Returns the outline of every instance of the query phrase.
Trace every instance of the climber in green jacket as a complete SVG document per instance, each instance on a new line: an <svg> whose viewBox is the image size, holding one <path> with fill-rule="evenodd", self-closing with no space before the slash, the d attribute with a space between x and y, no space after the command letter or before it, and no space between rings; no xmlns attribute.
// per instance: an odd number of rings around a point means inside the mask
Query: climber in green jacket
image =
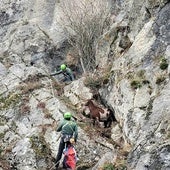
<svg viewBox="0 0 170 170"><path fill-rule="evenodd" d="M61 136L58 152L56 159L56 169L58 169L60 159L61 159L63 151L66 145L69 144L71 138L74 138L75 143L77 141L78 133L77 124L73 121L71 119L72 116L70 112L66 112L64 115L64 119L59 125L56 131L59 132L61 131Z"/></svg>
<svg viewBox="0 0 170 170"><path fill-rule="evenodd" d="M63 79L64 82L69 81L73 81L75 79L74 76L74 75L71 69L64 64L63 63L60 67L60 70L50 75L53 76L54 76L62 73L64 76L64 81Z"/></svg>

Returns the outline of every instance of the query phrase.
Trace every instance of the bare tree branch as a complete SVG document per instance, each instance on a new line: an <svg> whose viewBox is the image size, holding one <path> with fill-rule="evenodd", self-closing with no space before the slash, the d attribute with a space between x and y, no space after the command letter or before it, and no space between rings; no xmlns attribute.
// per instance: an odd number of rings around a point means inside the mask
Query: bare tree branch
<svg viewBox="0 0 170 170"><path fill-rule="evenodd" d="M81 65L84 72L93 70L95 65L95 49L98 38L107 30L109 26L107 23L108 18L110 11L107 0L80 0L82 1L76 0L63 0L60 3L61 16L58 22L63 29L64 32L70 44L78 51Z"/></svg>

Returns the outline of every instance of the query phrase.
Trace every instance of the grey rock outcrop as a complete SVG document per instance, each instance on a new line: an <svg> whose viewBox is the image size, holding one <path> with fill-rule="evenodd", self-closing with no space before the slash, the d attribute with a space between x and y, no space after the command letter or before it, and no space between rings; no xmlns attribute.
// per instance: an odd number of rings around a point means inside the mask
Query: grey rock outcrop
<svg viewBox="0 0 170 170"><path fill-rule="evenodd" d="M86 101L87 103L87 100L91 99L93 94L92 93L89 88L85 87L84 83L83 83L85 79L86 78L82 78L78 80L77 80L73 83L72 83L64 88L64 94L70 101L73 105L80 109L81 109L81 105L85 103Z"/></svg>
<svg viewBox="0 0 170 170"><path fill-rule="evenodd" d="M30 1L4 0L1 5L2 7L0 11L1 26L0 31L0 39L1 37L0 46L0 57L3 62L9 65L24 62L27 66L35 64L39 67L42 67L44 62L51 64L50 62L52 57L57 57L53 49L60 48L61 44L65 40L65 36L63 35L62 30L57 23L57 18L59 14L57 4L57 2L53 1L45 1L47 0L41 1L38 0L34 1Z"/></svg>
<svg viewBox="0 0 170 170"><path fill-rule="evenodd" d="M161 63L163 58L169 62L169 58L167 52L169 48L170 38L169 36L170 4L165 1L158 5L161 9L153 18L153 16L142 24L142 30L137 23L133 22L140 31L136 31L136 35L131 46L127 52L116 58L116 55L113 62L112 72L114 70L114 78L113 76L114 83L110 81L110 85L106 88L99 91L105 101L115 110L116 117L122 128L126 140L134 146L128 158L129 168L132 169L138 169L142 170L146 169L169 169L169 154L168 152L170 143L168 126L169 122L169 91L169 66L165 69L161 69ZM139 7L140 3L135 2L136 6ZM129 26L133 26L130 21ZM134 31L130 32L135 35ZM150 0L150 4L154 5ZM133 11L137 9L138 8L134 8ZM104 53L108 56L108 54Z"/></svg>
<svg viewBox="0 0 170 170"><path fill-rule="evenodd" d="M115 111L115 117L117 121L112 127L110 138L114 145L110 143L98 133L89 125L84 131L82 127L90 122L79 122L79 139L76 145L79 157L78 166L95 169L101 168L106 163L115 163L117 157L115 148L125 149L127 158L126 168L132 170L165 170L170 169L170 91L170 24L170 4L168 0L109 0L110 4L113 4L112 11L112 28L101 36L96 47L96 64L100 69L104 69L108 64L112 66L110 77L108 81L99 91L101 98L109 107ZM65 99L81 110L81 104L93 97L89 88L85 87L83 78L77 80L64 87L60 87L60 85L49 78L49 72L54 70L64 60L63 53L65 53L65 38L60 27L58 26L57 19L60 15L58 7L59 1L48 0L1 0L0 19L0 113L0 163L1 169L6 169L31 170L52 168L58 148L60 134L56 133L55 129L58 123L63 117L63 112L68 111L72 112L76 118L80 115L67 106ZM60 90L64 91L63 96L59 96ZM104 129L97 129L101 132Z"/></svg>
<svg viewBox="0 0 170 170"><path fill-rule="evenodd" d="M71 110L61 101L57 98L56 93L51 81L48 77L44 77L40 78L40 75L45 75L44 70L33 67L26 67L22 64L10 67L7 76L1 76L1 87L5 87L0 90L1 99L0 109L1 117L0 121L1 147L2 151L1 154L4 158L6 160L0 164L4 169L7 163L10 168L16 168L21 170L26 169L46 169L52 167L54 164L53 160L57 153L59 143L60 133L56 133L56 127L58 124L59 120L63 119L63 112L70 111L76 114ZM100 155L102 155L114 148L98 144L97 146L94 140L96 139L90 139L83 130L79 126L79 139L76 146L80 161L92 164L100 159ZM107 141L104 142L107 146ZM100 136L98 136L99 140Z"/></svg>
<svg viewBox="0 0 170 170"><path fill-rule="evenodd" d="M1 63L0 64L0 75L5 75L7 72L7 70L5 66Z"/></svg>

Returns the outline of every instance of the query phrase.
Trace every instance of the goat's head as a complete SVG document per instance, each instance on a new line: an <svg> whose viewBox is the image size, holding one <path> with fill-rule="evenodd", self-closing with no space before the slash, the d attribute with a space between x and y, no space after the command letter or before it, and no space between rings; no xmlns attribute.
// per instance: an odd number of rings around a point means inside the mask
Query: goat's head
<svg viewBox="0 0 170 170"><path fill-rule="evenodd" d="M94 105L93 101L91 100L93 99L91 99L87 100L87 102L85 104L85 106L89 106L90 104Z"/></svg>

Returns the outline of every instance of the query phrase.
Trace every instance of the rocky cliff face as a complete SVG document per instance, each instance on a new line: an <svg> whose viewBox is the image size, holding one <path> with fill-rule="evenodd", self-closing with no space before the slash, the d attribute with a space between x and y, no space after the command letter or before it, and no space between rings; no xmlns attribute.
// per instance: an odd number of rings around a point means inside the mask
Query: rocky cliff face
<svg viewBox="0 0 170 170"><path fill-rule="evenodd" d="M165 170L170 168L170 83L169 79L170 75L170 68L169 64L170 60L170 3L166 0L159 1L155 0L141 0L121 1L109 0L111 6L112 4L112 25L109 31L104 34L100 39L96 47L96 63L99 68L99 72L109 64L112 68L110 72L109 81L102 86L99 90L100 95L105 105L115 111L115 115L117 122L112 126L111 135L111 143L100 135L107 132L102 128L96 131L88 126L88 122L80 115L75 113L79 127L79 139L76 146L79 156L79 168L89 169L99 169L106 163L120 164L130 170L142 170L146 169L155 170ZM82 101L92 98L92 94L89 88L83 86L84 78L75 81L69 85L64 87L57 83L47 76L54 67L59 65L64 60L65 46L65 38L56 21L60 14L57 6L60 1L20 0L5 0L1 2L0 17L0 88L0 112L1 116L0 121L0 169L17 169L22 170L53 169L54 161L58 147L59 139L59 135L55 131L58 122L62 117L63 112L68 111L74 112L76 108L80 109ZM116 163L118 155L118 148L115 147L115 142L121 143L121 149L126 152L127 162ZM119 161L125 159L123 156Z"/></svg>
<svg viewBox="0 0 170 170"><path fill-rule="evenodd" d="M170 59L169 42L170 44L169 29L169 23L170 19L169 14L170 4L165 2L146 1L148 2L140 1L131 2L131 7L127 8L129 11L125 12L124 16L129 16L125 21L123 16L119 25L114 24L114 30L123 27L128 26L131 31L129 32L124 31L131 41L132 45L123 50L121 46L121 41L125 41L124 36L120 35L120 40L116 39L117 44L106 42L111 45L112 55L113 58L110 59L113 64L112 69L114 75L107 86L100 91L103 98L115 111L116 117L122 128L125 140L127 140L134 146L128 157L129 169L169 169L170 164L169 159L169 120L169 89L170 85L169 80L170 69L169 63ZM100 62L103 56L108 56L110 51L105 49L109 46L98 46L99 52L97 55L99 62L103 64L105 62ZM105 36L111 34L109 41L113 39L113 35L108 32ZM121 25L122 21L126 22L126 25ZM163 64L168 63L163 70ZM104 58L105 61L109 59L108 58ZM107 65L101 65L102 68ZM102 41L106 41L106 39L102 39ZM104 49L106 53L102 53Z"/></svg>

